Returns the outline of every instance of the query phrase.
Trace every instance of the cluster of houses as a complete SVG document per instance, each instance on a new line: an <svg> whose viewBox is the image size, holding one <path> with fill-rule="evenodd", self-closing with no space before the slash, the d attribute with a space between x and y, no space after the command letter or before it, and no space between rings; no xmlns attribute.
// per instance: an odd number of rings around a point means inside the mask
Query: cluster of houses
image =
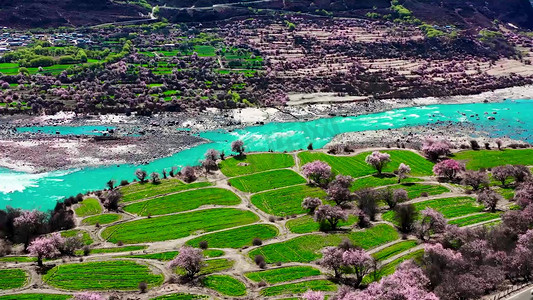
<svg viewBox="0 0 533 300"><path fill-rule="evenodd" d="M43 34L20 33L4 31L0 30L0 54L11 51L16 48L26 46L34 39L49 41L53 46L69 46L89 44L93 43L89 37L81 33L65 33Z"/></svg>

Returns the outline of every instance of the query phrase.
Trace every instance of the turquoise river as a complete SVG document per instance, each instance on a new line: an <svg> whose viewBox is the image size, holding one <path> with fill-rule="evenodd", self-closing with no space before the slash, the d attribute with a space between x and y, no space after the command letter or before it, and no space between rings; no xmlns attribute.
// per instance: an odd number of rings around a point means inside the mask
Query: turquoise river
<svg viewBox="0 0 533 300"><path fill-rule="evenodd" d="M203 132L198 135L211 141L179 152L169 157L158 159L142 166L130 165L117 165L65 170L36 174L23 173L0 168L0 209L8 206L44 210L53 208L57 200L82 192L104 188L107 181L113 179L119 181L123 179L132 180L134 171L140 167L149 172L167 170L172 166L196 165L208 149L212 148L230 153L229 146L232 141L242 139L245 143L246 151L288 151L305 149L310 142L317 148L323 147L337 134L348 132L385 129L438 123L442 121L467 122L495 136L504 136L533 142L533 138L530 133L533 128L533 100L507 100L498 103L452 104L404 108L383 112L358 116L325 118L303 122L270 123L260 126L247 127L229 132L222 130ZM73 129L56 127L52 132L79 132ZM496 120L488 120L492 116Z"/></svg>

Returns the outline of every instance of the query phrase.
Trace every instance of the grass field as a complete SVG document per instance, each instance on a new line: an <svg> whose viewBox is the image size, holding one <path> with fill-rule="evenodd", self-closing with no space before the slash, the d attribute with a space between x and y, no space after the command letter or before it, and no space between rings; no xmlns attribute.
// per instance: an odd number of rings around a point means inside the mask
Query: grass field
<svg viewBox="0 0 533 300"><path fill-rule="evenodd" d="M0 300L64 300L69 299L73 296L70 295L56 294L27 293L22 294L6 295L0 296Z"/></svg>
<svg viewBox="0 0 533 300"><path fill-rule="evenodd" d="M0 290L19 288L25 285L28 279L28 275L24 270L20 269L0 269Z"/></svg>
<svg viewBox="0 0 533 300"><path fill-rule="evenodd" d="M76 215L79 217L84 217L99 214L102 212L102 208L100 204L98 199L92 198L88 198L83 200L78 208L75 209Z"/></svg>
<svg viewBox="0 0 533 300"><path fill-rule="evenodd" d="M288 168L294 166L294 160L292 155L277 153L266 153L262 154L252 154L241 157L231 157L222 161L220 164L220 169L223 174L229 177L244 175L275 169Z"/></svg>
<svg viewBox="0 0 533 300"><path fill-rule="evenodd" d="M269 284L274 284L278 283L291 281L313 276L317 276L321 274L320 270L307 266L293 266L289 267L285 267L273 269L263 271L244 273L245 276L252 281L257 282L263 281Z"/></svg>
<svg viewBox="0 0 533 300"><path fill-rule="evenodd" d="M320 223L316 222L312 216L308 215L292 219L286 222L286 226L291 232L300 234L307 233L316 232L320 231ZM354 224L358 221L358 218L352 215L351 214L346 222L340 221L338 225L339 227L350 226ZM327 230L329 224L325 223L326 229Z"/></svg>
<svg viewBox="0 0 533 300"><path fill-rule="evenodd" d="M417 241L408 240L406 241L402 241L394 244L379 251L372 254L372 255L376 260L380 261L385 260L398 254L414 247L418 245Z"/></svg>
<svg viewBox="0 0 533 300"><path fill-rule="evenodd" d="M205 205L238 205L242 200L235 194L227 189L215 188L204 188L202 189L186 191L175 194L168 195L144 201L131 204L124 207L124 211L142 216L153 215L158 215L185 211L195 209Z"/></svg>
<svg viewBox="0 0 533 300"><path fill-rule="evenodd" d="M391 176L387 173L386 175L378 176L373 175L365 177L360 178L355 180L352 185L351 190L354 191L364 188L372 188L384 186L389 185L396 185L398 180L396 176ZM419 182L423 180L413 177L409 177L402 180L402 183L406 183Z"/></svg>
<svg viewBox="0 0 533 300"><path fill-rule="evenodd" d="M251 203L266 213L278 216L288 216L296 214L301 214L306 212L301 206L302 200L306 197L312 197L325 198L326 194L322 189L305 185L300 185L296 186L270 191L256 194L251 197Z"/></svg>
<svg viewBox="0 0 533 300"><path fill-rule="evenodd" d="M43 281L52 286L63 289L70 290L133 290L137 289L139 282L143 281L147 283L149 287L159 286L163 281L163 275L156 275L152 273L148 267L131 261L105 261L101 262L93 262L85 263L65 264L56 266L48 271L43 277Z"/></svg>
<svg viewBox="0 0 533 300"><path fill-rule="evenodd" d="M327 246L336 246L345 238L350 239L355 245L365 249L370 249L378 246L398 239L398 234L394 228L388 225L380 224L365 230L344 234L311 234L298 237L283 242L266 245L250 251L249 255L252 259L257 255L263 255L267 263L288 262L311 262L321 257L321 249Z"/></svg>
<svg viewBox="0 0 533 300"><path fill-rule="evenodd" d="M486 221L493 220L500 218L501 215L497 213L482 213L470 216L469 216L462 218L452 220L448 222L449 224L454 225L461 227L478 223Z"/></svg>
<svg viewBox="0 0 533 300"><path fill-rule="evenodd" d="M224 295L231 296L242 296L246 294L246 286L239 280L235 278L228 275L209 275L202 279L202 282L205 287L212 289Z"/></svg>
<svg viewBox="0 0 533 300"><path fill-rule="evenodd" d="M320 160L328 163L337 174L349 175L355 178L373 174L377 172L373 168L365 163L365 158L371 153L369 152L360 153L354 156L334 156L319 152L302 152L298 154L301 166L307 163L316 160ZM410 166L412 170L410 175L415 176L428 176L433 175L432 169L434 164L432 163L421 156L413 152L404 150L389 150L385 151L381 151L391 154L391 161L383 171L383 172L390 173L397 169L400 163L404 163Z"/></svg>
<svg viewBox="0 0 533 300"><path fill-rule="evenodd" d="M260 291L260 295L267 297L272 296L282 295L289 294L299 294L304 293L309 290L318 291L324 291L328 292L337 290L337 285L327 280L309 280L311 281L306 281L295 283L284 284L265 288Z"/></svg>
<svg viewBox="0 0 533 300"><path fill-rule="evenodd" d="M88 232L84 230L72 229L73 230L69 230L61 232L61 236L65 238L76 236L80 236L82 240L85 245L90 245L94 242L93 241Z"/></svg>
<svg viewBox="0 0 533 300"><path fill-rule="evenodd" d="M484 207L477 204L474 198L468 197L456 197L452 198L447 198L437 199L414 203L414 205L419 212L427 207L432 208L442 213L445 218L453 218L462 216L483 211ZM382 215L383 219L394 223L394 211L388 211Z"/></svg>
<svg viewBox="0 0 533 300"><path fill-rule="evenodd" d="M236 228L206 235L187 241L187 244L198 248L201 241L207 241L210 248L240 248L244 246L251 246L253 239L258 238L262 240L268 240L278 235L278 231L275 226L267 224L256 224L252 225Z"/></svg>
<svg viewBox="0 0 533 300"><path fill-rule="evenodd" d="M429 196L442 194L450 191L449 189L441 185L420 184L414 183L406 183L408 184L403 184L390 186L391 189L403 189L407 191L409 199L412 199L420 197L422 193L427 193Z"/></svg>
<svg viewBox="0 0 533 300"><path fill-rule="evenodd" d="M203 210L180 214L138 220L110 226L102 232L102 237L107 240L114 243L121 241L124 243L136 243L160 241L176 239L203 232L208 232L252 223L258 221L258 216L249 211L227 208L215 209Z"/></svg>
<svg viewBox="0 0 533 300"><path fill-rule="evenodd" d="M202 299L206 299L210 297L203 295L188 294L182 293L176 293L174 294L170 294L157 297L153 298L150 299L153 300L187 300Z"/></svg>
<svg viewBox="0 0 533 300"><path fill-rule="evenodd" d="M112 248L95 248L90 250L90 254L112 253L127 252L142 250L146 249L147 247L148 246L138 245L140 246L135 245L133 246L116 247Z"/></svg>
<svg viewBox="0 0 533 300"><path fill-rule="evenodd" d="M98 223L98 224L102 225L112 223L117 221L121 219L122 218L121 216L117 214L110 213L108 214L104 214L88 217L82 220L83 225L94 225Z"/></svg>
<svg viewBox="0 0 533 300"><path fill-rule="evenodd" d="M177 179L166 179L168 180L163 180L158 184L154 184L150 182L142 183L134 183L120 188L123 195L123 202L129 202L159 195L176 192L182 191L190 189L208 186L213 184L206 182L199 182L188 184L186 184L181 181Z"/></svg>
<svg viewBox="0 0 533 300"><path fill-rule="evenodd" d="M277 170L235 178L230 179L229 182L232 186L242 191L254 193L271 189L285 187L293 185L306 183L305 179L294 171L286 169Z"/></svg>
<svg viewBox="0 0 533 300"><path fill-rule="evenodd" d="M533 149L522 149L518 150L506 149L502 151L496 150L462 151L454 154L453 158L457 160L465 161L467 169L477 170L481 168L490 168L502 165L510 164L513 165L533 165Z"/></svg>

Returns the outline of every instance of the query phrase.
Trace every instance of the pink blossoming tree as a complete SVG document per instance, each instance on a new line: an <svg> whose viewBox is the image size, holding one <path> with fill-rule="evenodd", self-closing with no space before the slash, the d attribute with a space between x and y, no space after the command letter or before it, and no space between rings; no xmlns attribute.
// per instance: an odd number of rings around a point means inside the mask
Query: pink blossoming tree
<svg viewBox="0 0 533 300"><path fill-rule="evenodd" d="M318 198L310 197L306 197L302 202L302 208L309 210L309 211L312 215L318 206L322 205L322 201Z"/></svg>
<svg viewBox="0 0 533 300"><path fill-rule="evenodd" d="M410 166L403 163L401 163L398 168L397 170L398 178L398 183L400 183L402 179L407 178L407 175L411 173L411 169Z"/></svg>
<svg viewBox="0 0 533 300"><path fill-rule="evenodd" d="M465 170L465 169L464 165L457 161L452 159L448 159L438 163L433 167L433 171L436 175L447 178L451 181L453 181L460 172Z"/></svg>
<svg viewBox="0 0 533 300"><path fill-rule="evenodd" d="M370 165L377 170L379 176L382 173L382 169L391 161L390 156L390 155L386 153L382 153L378 151L374 151L373 153L369 155L365 158L365 162Z"/></svg>
<svg viewBox="0 0 533 300"><path fill-rule="evenodd" d="M331 230L335 230L340 220L347 221L348 215L343 209L337 206L333 207L329 205L321 205L316 209L314 217L315 221L320 222L328 222Z"/></svg>
<svg viewBox="0 0 533 300"><path fill-rule="evenodd" d="M33 256L37 257L39 267L42 266L42 258L55 258L61 254L60 250L61 246L64 242L64 240L59 233L54 233L47 237L44 236L34 239L27 248L27 251Z"/></svg>
<svg viewBox="0 0 533 300"><path fill-rule="evenodd" d="M197 274L198 274L205 265L204 261L204 257L201 249L198 249L186 246L180 248L178 256L168 264L170 268L178 267L186 272L186 277L191 279Z"/></svg>
<svg viewBox="0 0 533 300"><path fill-rule="evenodd" d="M332 171L330 166L327 163L317 160L306 164L302 168L303 173L310 181L310 182L315 184L319 186L325 186L329 181L332 175Z"/></svg>

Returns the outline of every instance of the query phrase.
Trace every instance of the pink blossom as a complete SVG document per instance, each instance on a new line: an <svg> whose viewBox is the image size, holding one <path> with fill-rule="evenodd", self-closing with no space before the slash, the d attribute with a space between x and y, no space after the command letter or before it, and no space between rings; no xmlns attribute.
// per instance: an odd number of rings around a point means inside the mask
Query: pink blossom
<svg viewBox="0 0 533 300"><path fill-rule="evenodd" d="M302 171L304 175L308 178L314 183L318 185L322 185L326 184L329 180L332 174L331 167L327 163L317 160L306 164L302 167Z"/></svg>
<svg viewBox="0 0 533 300"><path fill-rule="evenodd" d="M496 208L497 205L499 201L503 200L503 197L498 193L493 190L489 189L485 189L479 193L477 201L480 202L488 209L492 212L495 212Z"/></svg>
<svg viewBox="0 0 533 300"><path fill-rule="evenodd" d="M378 174L381 174L383 168L391 161L390 159L390 155L386 153L382 153L378 151L374 151L369 155L365 158L365 162L373 167L377 170Z"/></svg>
<svg viewBox="0 0 533 300"><path fill-rule="evenodd" d="M77 300L104 300L105 298L99 294L98 293L86 292L81 292L83 293L78 293L74 295L74 299Z"/></svg>
<svg viewBox="0 0 533 300"><path fill-rule="evenodd" d="M316 209L314 217L315 221L322 222L327 221L331 227L332 230L335 230L337 226L339 221L342 220L346 221L348 218L348 214L341 208L337 206L333 207L329 205L321 205Z"/></svg>
<svg viewBox="0 0 533 300"><path fill-rule="evenodd" d="M171 268L178 267L186 271L188 277L194 277L205 265L204 261L204 257L202 251L198 249L186 246L180 248L178 256L173 260L169 262L168 266Z"/></svg>
<svg viewBox="0 0 533 300"><path fill-rule="evenodd" d="M408 173L409 174L411 173L411 169L410 166L403 163L401 163L398 168L397 172L398 176L398 183L400 183L402 179L406 178Z"/></svg>
<svg viewBox="0 0 533 300"><path fill-rule="evenodd" d="M451 180L455 179L458 173L465 170L464 165L455 160L451 159L447 159L438 163L433 167L433 171L436 175L446 177L450 180Z"/></svg>
<svg viewBox="0 0 533 300"><path fill-rule="evenodd" d="M324 293L319 291L311 291L311 290L304 293L302 297L306 300L323 300L324 298Z"/></svg>
<svg viewBox="0 0 533 300"><path fill-rule="evenodd" d="M430 159L435 161L436 160L441 156L446 156L450 154L450 149L451 147L449 142L445 140L438 140L438 141L431 139L426 139L423 144L422 149L424 155Z"/></svg>
<svg viewBox="0 0 533 300"><path fill-rule="evenodd" d="M310 211L312 213L314 213L315 209L321 205L322 205L322 201L319 198L307 197L302 201L302 208L303 208Z"/></svg>
<svg viewBox="0 0 533 300"><path fill-rule="evenodd" d="M372 269L374 264L374 260L366 251L358 249L347 249L343 254L342 258L344 267L349 268L350 270L350 274L354 274L355 278L354 286L358 286L360 284L364 276L368 274Z"/></svg>
<svg viewBox="0 0 533 300"><path fill-rule="evenodd" d="M419 237L423 240L427 239L433 234L437 233L441 233L445 230L447 225L447 221L441 213L431 208L427 208L423 210L422 209L421 214L422 218L416 227L416 231Z"/></svg>
<svg viewBox="0 0 533 300"><path fill-rule="evenodd" d="M32 241L26 250L33 256L37 256L39 265L42 265L42 258L54 258L61 254L59 250L64 241L64 240L59 233L53 233L48 237L42 236L44 237L39 237Z"/></svg>

